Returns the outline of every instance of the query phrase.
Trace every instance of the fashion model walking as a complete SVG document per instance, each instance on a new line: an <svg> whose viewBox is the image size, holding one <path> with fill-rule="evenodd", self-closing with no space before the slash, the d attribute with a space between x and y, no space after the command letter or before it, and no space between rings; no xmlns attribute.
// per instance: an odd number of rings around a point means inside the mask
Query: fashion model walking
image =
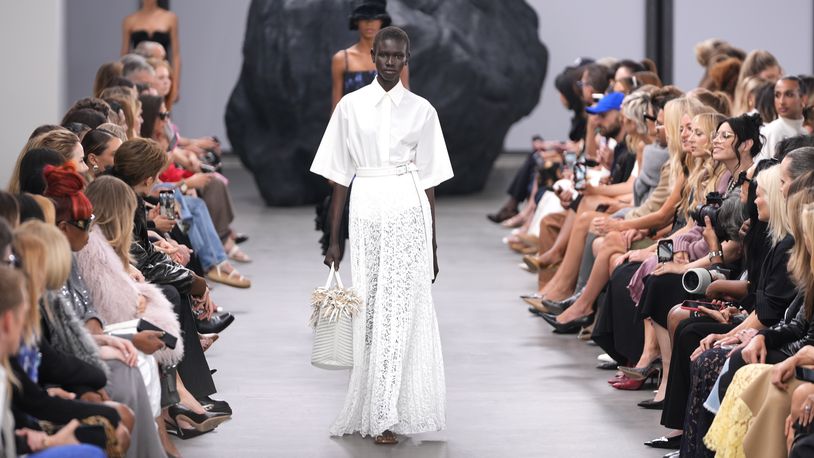
<svg viewBox="0 0 814 458"><path fill-rule="evenodd" d="M349 185L353 180L353 190L350 196L350 235L353 284L365 301L363 309L354 318L354 362L347 395L341 413L331 428L331 435L355 433L374 437L377 443L396 443L396 434L408 434L439 430L445 427L445 384L439 332L431 292L431 285L438 273L434 217L434 187L454 176L436 111L426 100L408 91L400 82L400 75L409 60L409 38L400 28L386 27L376 35L371 53L378 74L372 83L342 98L336 106L310 170L335 182L330 216L332 228L339 228ZM324 264L339 266L342 256L339 246L339 231L333 229Z"/></svg>

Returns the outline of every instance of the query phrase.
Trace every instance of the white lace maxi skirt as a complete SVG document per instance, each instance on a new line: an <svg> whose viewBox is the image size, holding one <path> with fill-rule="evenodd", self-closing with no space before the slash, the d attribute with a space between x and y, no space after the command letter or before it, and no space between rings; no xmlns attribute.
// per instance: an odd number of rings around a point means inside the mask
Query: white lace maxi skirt
<svg viewBox="0 0 814 458"><path fill-rule="evenodd" d="M364 436L377 436L387 429L399 435L444 430L446 401L444 371L439 332L431 294L431 253L426 234L431 234L431 215L426 194L413 183L415 173L380 177L356 177L350 197L350 236L353 285L365 300L365 305L354 321L354 364L344 405L330 432L335 436L357 432Z"/></svg>

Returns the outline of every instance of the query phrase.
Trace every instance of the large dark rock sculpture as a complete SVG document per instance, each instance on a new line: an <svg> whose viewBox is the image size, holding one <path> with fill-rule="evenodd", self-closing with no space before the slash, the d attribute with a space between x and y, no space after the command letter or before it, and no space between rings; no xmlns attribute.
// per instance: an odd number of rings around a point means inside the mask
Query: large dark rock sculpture
<svg viewBox="0 0 814 458"><path fill-rule="evenodd" d="M467 193L482 189L495 159L502 150L505 135L513 123L530 112L537 105L547 66L547 50L538 38L538 20L535 12L523 0L389 0L388 11L395 25L403 27L411 38L410 85L412 91L428 99L438 110L456 177L440 187L439 193ZM356 42L358 35L347 30L347 17L351 9L350 3L333 0L253 0L250 7L244 47L244 62L240 78L231 96L226 113L227 130L233 148L253 174L264 199L268 205L296 205L317 202L328 190L323 178L311 174L308 170L330 115L330 59L335 52Z"/></svg>

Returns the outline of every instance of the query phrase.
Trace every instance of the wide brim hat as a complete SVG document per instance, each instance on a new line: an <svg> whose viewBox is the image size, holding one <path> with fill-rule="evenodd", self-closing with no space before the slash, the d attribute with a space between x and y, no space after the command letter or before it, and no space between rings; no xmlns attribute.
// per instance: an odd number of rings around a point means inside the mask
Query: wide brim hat
<svg viewBox="0 0 814 458"><path fill-rule="evenodd" d="M358 21L362 19L366 19L370 20L375 19L380 19L382 22L382 28L389 26L392 21L386 10L386 0L361 0L355 2L352 12L349 17L349 26L350 30L358 30Z"/></svg>

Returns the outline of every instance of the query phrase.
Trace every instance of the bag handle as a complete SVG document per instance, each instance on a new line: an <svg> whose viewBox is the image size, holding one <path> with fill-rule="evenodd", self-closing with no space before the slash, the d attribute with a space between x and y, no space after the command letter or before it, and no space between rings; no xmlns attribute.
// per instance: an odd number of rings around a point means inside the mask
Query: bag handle
<svg viewBox="0 0 814 458"><path fill-rule="evenodd" d="M328 278L325 285L326 290L330 288L334 280L339 288L344 289L343 283L340 276L339 272L335 268L334 263L332 263L330 267Z"/></svg>

